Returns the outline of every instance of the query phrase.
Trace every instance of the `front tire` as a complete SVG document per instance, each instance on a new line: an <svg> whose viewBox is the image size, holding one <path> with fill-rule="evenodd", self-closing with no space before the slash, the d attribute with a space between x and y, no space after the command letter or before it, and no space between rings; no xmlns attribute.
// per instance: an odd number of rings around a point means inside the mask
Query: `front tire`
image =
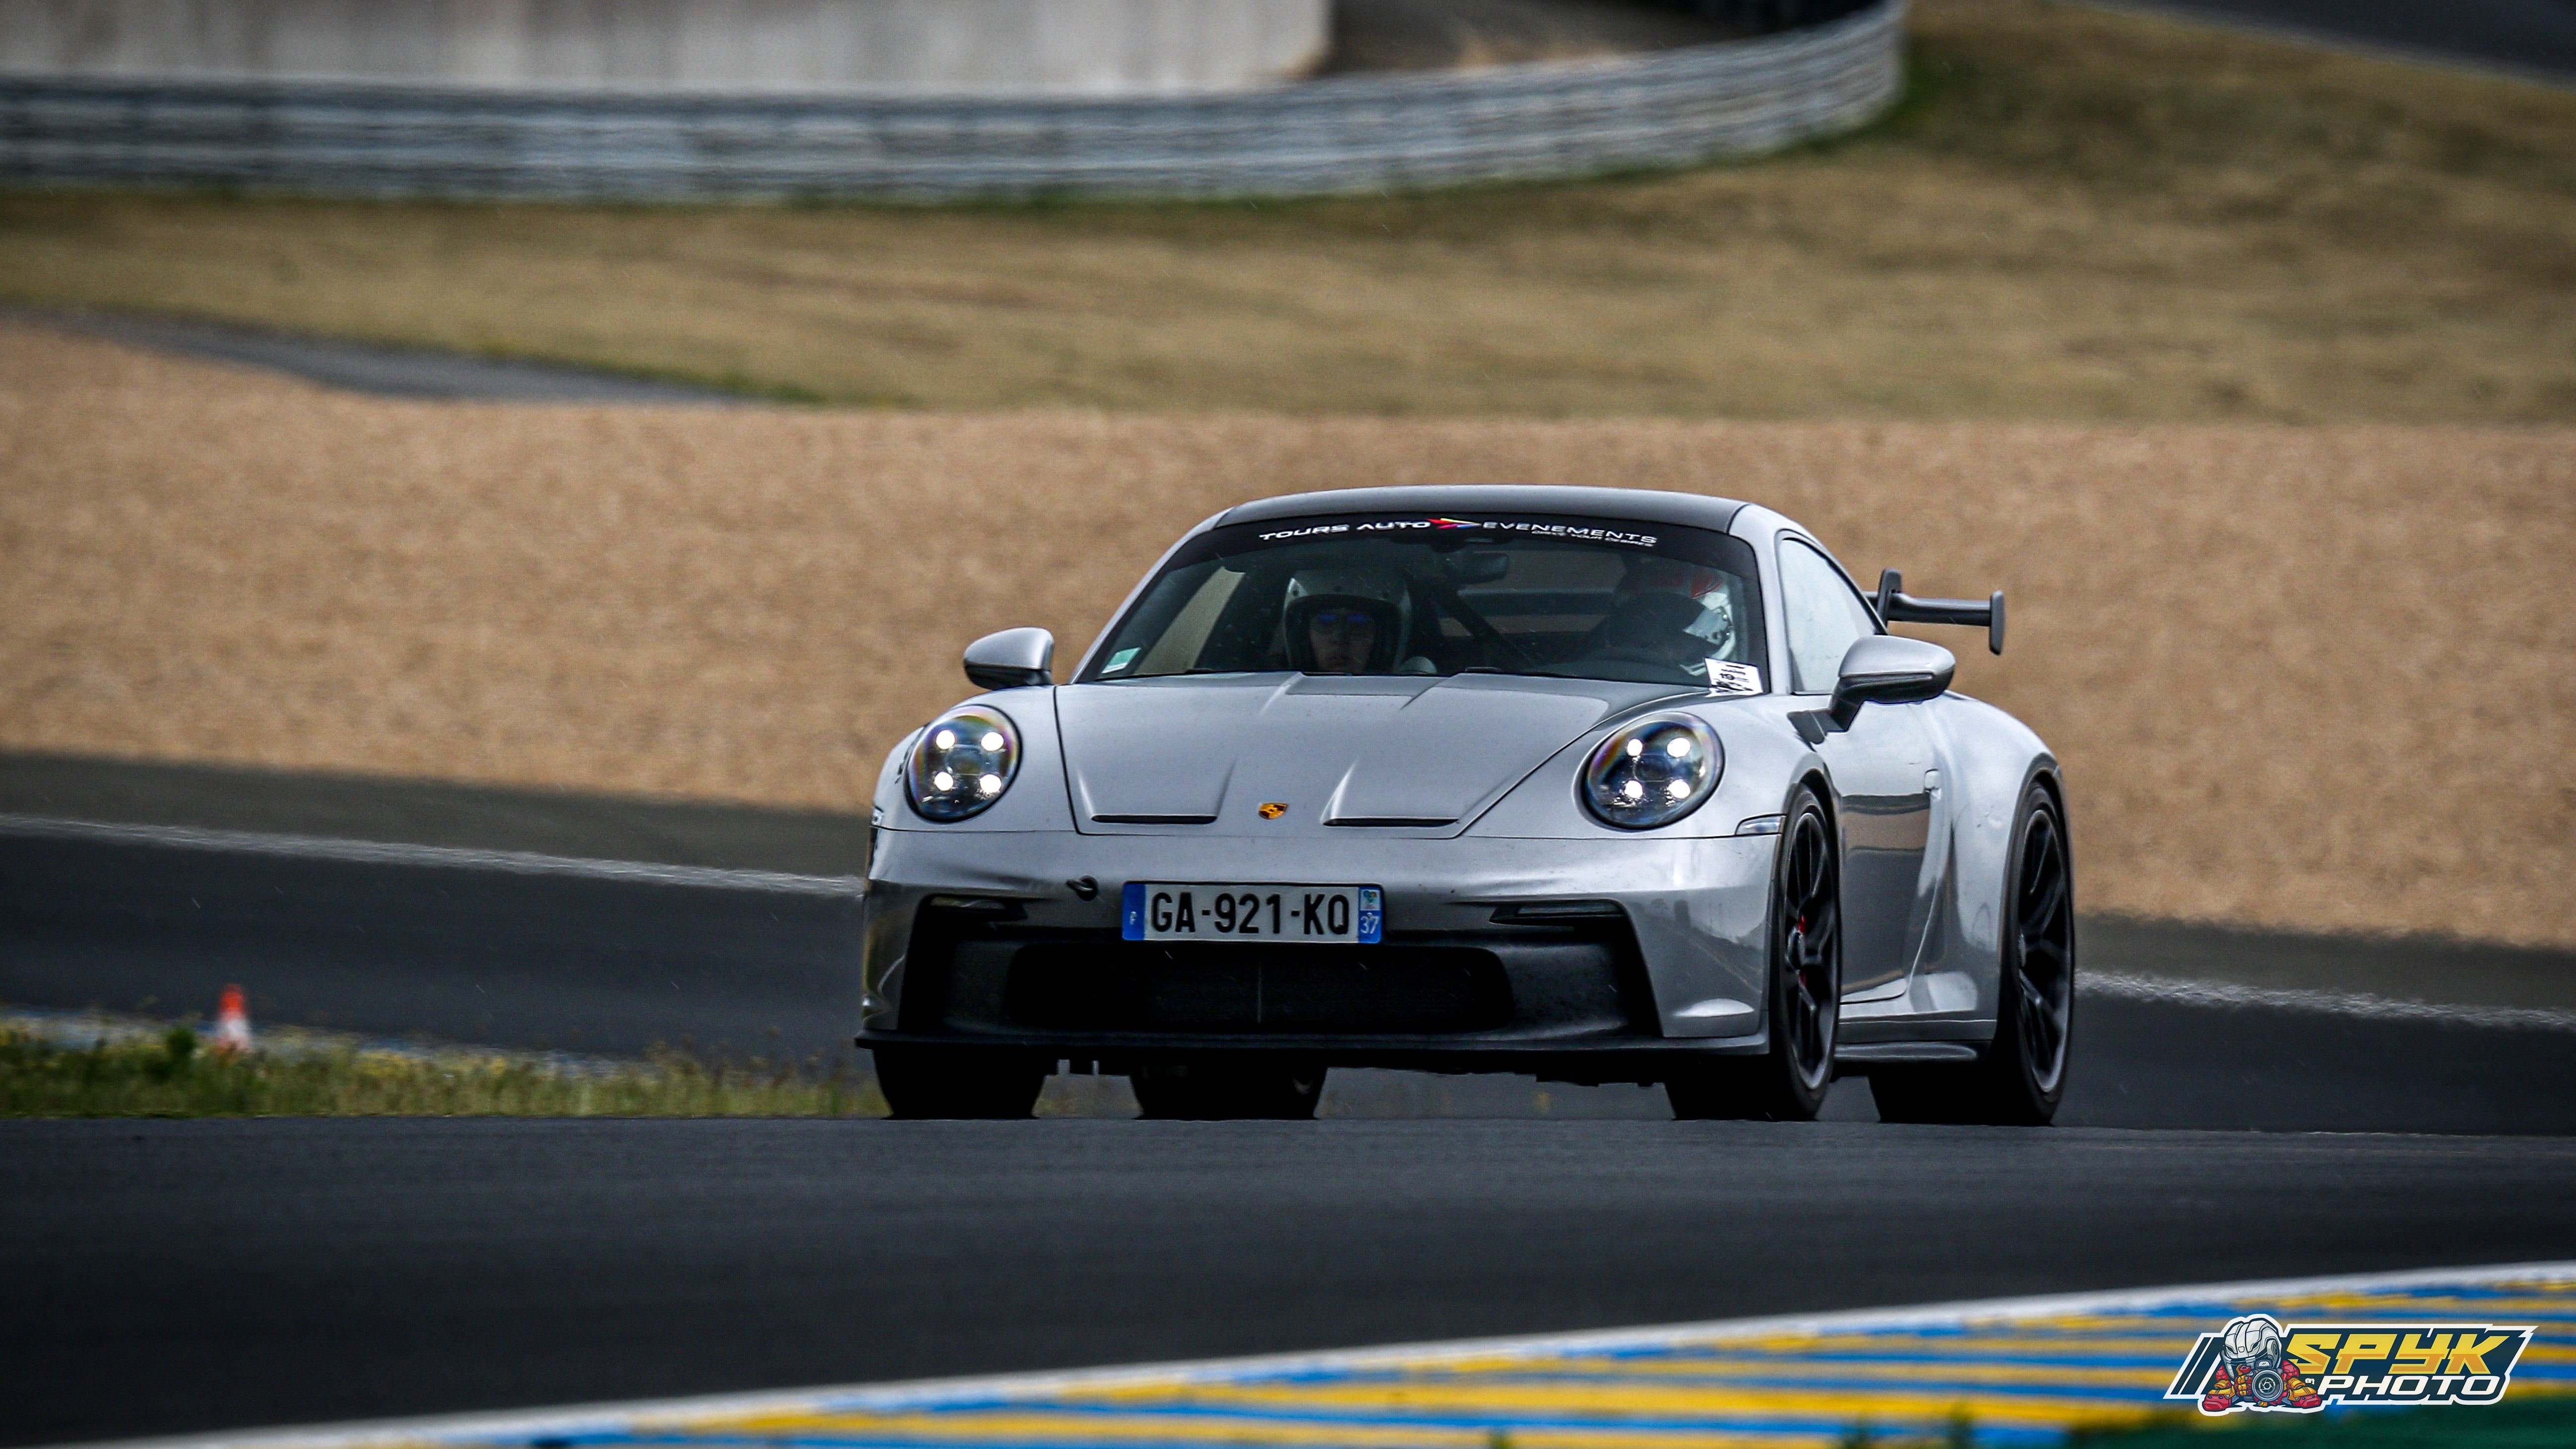
<svg viewBox="0 0 2576 1449"><path fill-rule="evenodd" d="M1145 1120L1312 1120L1328 1073L1325 1066L1301 1063L1232 1062L1204 1059L1141 1065L1131 1075L1131 1084Z"/></svg>
<svg viewBox="0 0 2576 1449"><path fill-rule="evenodd" d="M1997 1032L1985 1058L1966 1066L1887 1067L1872 1072L1871 1087L1882 1121L2041 1126L2051 1123L2063 1099L2070 1051L2076 960L2071 851L2060 808L2047 787L2034 782L2023 800L2015 834L2001 946Z"/></svg>
<svg viewBox="0 0 2576 1449"><path fill-rule="evenodd" d="M897 1120L1027 1119L1049 1075L1049 1062L981 1052L923 1051L880 1046L872 1050L879 1086Z"/></svg>
<svg viewBox="0 0 2576 1449"><path fill-rule="evenodd" d="M1664 1083L1675 1118L1811 1121L1819 1114L1833 1081L1842 974L1838 845L1820 799L1802 784L1787 809L1773 885L1768 1000L1769 1047L1761 1057L1714 1060Z"/></svg>

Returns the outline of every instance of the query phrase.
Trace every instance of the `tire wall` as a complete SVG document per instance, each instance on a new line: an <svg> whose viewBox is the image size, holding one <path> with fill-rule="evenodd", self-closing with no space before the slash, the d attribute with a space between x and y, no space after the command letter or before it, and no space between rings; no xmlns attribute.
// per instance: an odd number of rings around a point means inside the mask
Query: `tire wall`
<svg viewBox="0 0 2576 1449"><path fill-rule="evenodd" d="M1763 38L1602 60L1338 77L1241 93L1104 99L645 93L284 80L192 80L0 75L0 184L223 186L337 194L666 201L816 197L915 199L1041 195L1266 196L1351 194L1476 182L1551 179L1763 153L1853 128L1883 112L1901 93L1903 0L1885 0L1827 24Z"/></svg>

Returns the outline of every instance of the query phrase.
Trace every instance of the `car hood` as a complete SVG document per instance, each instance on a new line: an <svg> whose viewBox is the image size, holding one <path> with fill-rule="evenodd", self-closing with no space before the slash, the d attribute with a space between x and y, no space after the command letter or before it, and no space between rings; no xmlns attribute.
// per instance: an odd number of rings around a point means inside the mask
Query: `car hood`
<svg viewBox="0 0 2576 1449"><path fill-rule="evenodd" d="M1358 826L1447 834L1462 830L1538 765L1597 724L1659 698L1701 694L1672 686L1490 675L1361 677L1260 674L1157 679L1065 686L1054 693L1076 828L1092 834L1188 828L1215 835L1298 834ZM1287 807L1271 820L1259 813L1266 803Z"/></svg>

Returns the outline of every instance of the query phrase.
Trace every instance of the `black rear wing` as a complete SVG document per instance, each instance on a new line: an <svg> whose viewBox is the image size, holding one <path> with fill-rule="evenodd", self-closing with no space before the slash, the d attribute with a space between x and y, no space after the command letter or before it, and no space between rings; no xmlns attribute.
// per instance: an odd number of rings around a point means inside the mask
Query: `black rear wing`
<svg viewBox="0 0 2576 1449"><path fill-rule="evenodd" d="M2005 594L1997 590L1985 601L1911 597L1902 592L1902 572L1890 568L1883 571L1874 603L1883 623L1907 622L1982 627L1987 630L1990 651L1998 656L2003 652L2006 626Z"/></svg>

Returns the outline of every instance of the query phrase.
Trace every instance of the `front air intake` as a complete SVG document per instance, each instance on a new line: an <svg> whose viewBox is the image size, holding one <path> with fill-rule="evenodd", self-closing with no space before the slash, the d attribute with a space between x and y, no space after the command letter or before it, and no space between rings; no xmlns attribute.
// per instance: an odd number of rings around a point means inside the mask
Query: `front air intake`
<svg viewBox="0 0 2576 1449"><path fill-rule="evenodd" d="M1513 1019L1513 998L1506 972L1493 952L1470 947L1381 945L1358 947L1120 943L1112 944L1044 943L1023 946L1013 956L1004 998L1004 1012L1011 1024L1034 1031L1137 1032L1442 1034L1496 1030Z"/></svg>

